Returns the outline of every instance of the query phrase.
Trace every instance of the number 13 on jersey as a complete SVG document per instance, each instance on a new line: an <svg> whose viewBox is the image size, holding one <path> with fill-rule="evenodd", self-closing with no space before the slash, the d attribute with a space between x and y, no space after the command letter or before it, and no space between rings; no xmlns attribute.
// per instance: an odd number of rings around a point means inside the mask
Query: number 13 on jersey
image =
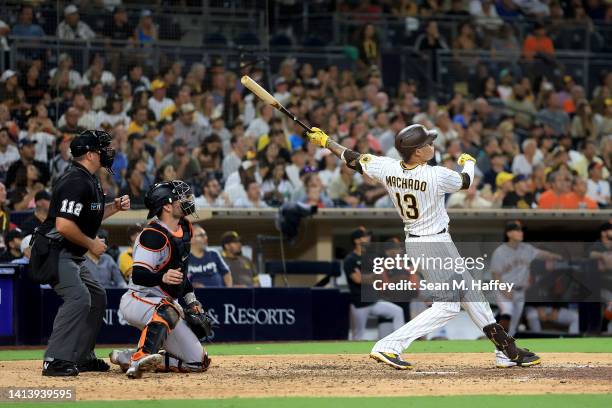
<svg viewBox="0 0 612 408"><path fill-rule="evenodd" d="M400 212L400 215L409 219L417 219L419 216L419 212L418 205L416 197L412 194L407 193L402 196L398 193L396 193L397 206Z"/></svg>

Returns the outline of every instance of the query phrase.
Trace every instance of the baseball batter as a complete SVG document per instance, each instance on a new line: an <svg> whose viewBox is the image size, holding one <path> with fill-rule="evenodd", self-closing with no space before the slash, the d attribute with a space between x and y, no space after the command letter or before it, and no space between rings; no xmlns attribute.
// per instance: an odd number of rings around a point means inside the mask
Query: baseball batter
<svg viewBox="0 0 612 408"><path fill-rule="evenodd" d="M195 213L195 204L190 187L181 180L154 184L145 196L145 205L149 210L148 219L153 218L138 236L133 252L134 265L128 291L123 295L120 305L120 311L127 322L142 331L137 350L114 350L110 356L111 363L120 365L129 378L140 378L145 371L203 372L207 369L211 361L200 342L201 338L211 334L211 322L194 293L193 288L186 274L186 261L189 255L192 227L186 216ZM187 307L182 308L178 301L182 297ZM166 352L159 353L162 347Z"/></svg>
<svg viewBox="0 0 612 408"><path fill-rule="evenodd" d="M426 163L434 156L433 142L438 134L416 123L403 129L395 136L395 146L403 160L358 153L342 146L331 139L321 129L313 128L307 135L311 143L328 149L347 164L350 168L376 180L385 186L405 226L407 251L423 245L435 249L436 253L429 256L460 258L459 254L448 231L449 218L445 208L445 194L469 188L474 178L474 158L466 154L460 155L458 162L463 168L461 173L439 166L431 166ZM508 365L533 366L540 363L540 358L528 350L517 347L513 338L496 322L492 312L482 293L471 291L466 293L454 291L434 298L432 306L402 327L376 343L370 353L370 357L398 369L411 369L412 365L401 358L401 353L415 340L441 327L458 314L462 306L475 323L496 346L504 360L510 361ZM444 271L421 271L425 277L439 282L445 279L457 279L457 273L454 277L443 275ZM460 277L469 281L470 276L466 273Z"/></svg>

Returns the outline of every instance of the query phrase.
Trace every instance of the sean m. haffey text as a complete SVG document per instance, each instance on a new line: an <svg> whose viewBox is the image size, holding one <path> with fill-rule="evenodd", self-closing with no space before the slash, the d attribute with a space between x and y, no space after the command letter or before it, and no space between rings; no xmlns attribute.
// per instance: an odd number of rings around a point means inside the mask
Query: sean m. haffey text
<svg viewBox="0 0 612 408"><path fill-rule="evenodd" d="M481 271L485 269L485 261L486 255L482 257L428 257L424 255L417 257L410 256L406 254L397 254L392 257L373 257L372 272L378 276L388 271L405 271L413 275L420 269L427 270L447 271L461 274L466 271ZM418 290L461 290L504 291L511 292L515 283L501 282L497 280L483 281L473 279L469 286L466 281L440 282L428 282L424 279L417 282L406 280L402 280L394 282L387 282L381 279L373 280L373 287L375 291Z"/></svg>

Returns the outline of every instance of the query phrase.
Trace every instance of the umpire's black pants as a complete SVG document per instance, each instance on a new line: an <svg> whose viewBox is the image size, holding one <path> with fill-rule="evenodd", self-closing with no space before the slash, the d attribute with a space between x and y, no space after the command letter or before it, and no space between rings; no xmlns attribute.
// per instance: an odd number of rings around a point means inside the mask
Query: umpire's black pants
<svg viewBox="0 0 612 408"><path fill-rule="evenodd" d="M63 249L60 254L58 267L59 281L52 289L65 301L60 307L54 321L53 328L44 357L45 361L51 361L57 359L68 361L79 364L95 358L94 350L96 338L102 324L106 306L106 292L87 268L82 263L84 259L73 255Z"/></svg>

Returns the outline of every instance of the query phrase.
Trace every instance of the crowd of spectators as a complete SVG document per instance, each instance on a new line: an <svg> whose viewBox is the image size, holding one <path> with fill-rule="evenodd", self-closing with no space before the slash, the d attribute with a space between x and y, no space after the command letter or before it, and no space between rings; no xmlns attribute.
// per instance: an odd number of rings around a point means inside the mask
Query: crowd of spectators
<svg viewBox="0 0 612 408"><path fill-rule="evenodd" d="M52 185L70 164L70 140L87 127L106 129L113 137L113 147L118 151L112 173L98 173L108 200L129 193L133 208L143 208L146 189L156 181L180 178L193 185L197 207L268 208L291 202L307 203L319 207L394 207L382 186L342 165L329 151L306 144L300 127L243 89L238 76L247 73L267 87L295 115L323 129L342 144L360 152L400 158L394 147L394 135L408 124L419 123L439 131L433 163L456 169L456 159L463 151L477 158L476 182L470 189L447 196L448 208L499 208L596 209L610 206L609 170L612 165L612 72L603 73L595 89L587 91L570 76L524 74L510 66L464 92L456 91L447 101L423 95L419 81L406 80L393 87L386 86L376 53L376 32L370 24L364 30L362 53L365 71L342 69L335 65L317 66L287 57L269 79L261 67L250 63L236 71L228 70L221 59L213 58L209 64L173 61L157 70L136 58L124 69L114 65L112 53L92 55L89 68L83 72L74 65L71 55L63 52L53 61L38 53L28 55L0 74L0 224L8 254L9 231L19 226L26 236L46 215ZM156 37L151 15L144 11L138 29L122 28L124 8L118 7L113 14L114 32L142 42ZM57 27L58 34L86 38L92 30L78 19L77 7L69 4L63 11L66 20ZM23 5L11 33L36 37L44 33L34 18L36 9ZM453 41L440 39L434 22L428 25L419 44L425 47L449 43L468 48L471 35L466 27ZM541 40L537 26L534 36L525 38L524 57L546 52L547 42ZM10 223L11 212L33 211L29 219ZM491 3L484 1L480 11L465 7L465 13L492 13ZM426 1L415 10L422 14L437 2ZM407 10L415 2L399 2ZM460 1L451 4L458 11Z"/></svg>

